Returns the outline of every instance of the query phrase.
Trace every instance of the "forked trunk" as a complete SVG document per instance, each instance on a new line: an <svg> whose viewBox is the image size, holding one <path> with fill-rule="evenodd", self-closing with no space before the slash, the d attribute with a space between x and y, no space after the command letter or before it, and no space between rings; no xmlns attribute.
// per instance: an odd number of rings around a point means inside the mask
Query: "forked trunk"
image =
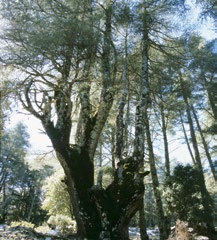
<svg viewBox="0 0 217 240"><path fill-rule="evenodd" d="M97 207L98 212L100 217L101 225L101 230L100 234L99 239L115 239L119 240L124 239L129 239L128 231L128 227L131 219L135 214L141 207L142 199L144 194L144 190L143 177L148 173L139 174L138 169L138 162L132 158L128 158L123 165L120 164L117 169L113 181L106 189L100 188L100 186L96 186L92 187L91 192L91 196Z"/></svg>
<svg viewBox="0 0 217 240"><path fill-rule="evenodd" d="M114 240L129 239L128 234L128 226L131 219L141 206L141 201L144 194L144 189L143 178L147 173L139 173L139 163L132 158L126 159L124 163L116 169L113 182L105 189L98 185L94 185L93 172L94 169L87 150L77 146L70 147L64 146L57 142L55 149L59 160L65 172L66 177L65 182L68 188L74 213L78 228L78 237L96 240L99 239L112 239Z"/></svg>

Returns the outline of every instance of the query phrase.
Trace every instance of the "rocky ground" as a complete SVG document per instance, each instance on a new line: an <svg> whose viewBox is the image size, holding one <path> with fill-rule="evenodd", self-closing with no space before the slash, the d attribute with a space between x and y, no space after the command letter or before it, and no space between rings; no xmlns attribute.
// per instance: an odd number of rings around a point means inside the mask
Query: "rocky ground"
<svg viewBox="0 0 217 240"><path fill-rule="evenodd" d="M33 229L25 227L10 227L12 228L2 229L1 228L0 235L0 240L74 240L78 239L74 236L67 236L63 235L60 233L58 234L50 232L50 233L45 234L37 232Z"/></svg>
<svg viewBox="0 0 217 240"><path fill-rule="evenodd" d="M59 231L59 233L56 232L51 230L51 231L45 234L38 232L33 229L26 227L18 227L17 227L0 228L0 240L77 240L79 239L75 237L77 236L67 235L62 235ZM170 237L168 240L178 240L176 239L185 240L212 240L202 234L197 234L193 229L189 228L188 227L185 223L180 221L176 223L176 226L172 229ZM140 236L130 236L132 240L140 240ZM151 236L150 234L150 240L157 240L160 239L156 236Z"/></svg>
<svg viewBox="0 0 217 240"><path fill-rule="evenodd" d="M0 240L78 240L80 239L75 236L66 235L68 236L60 234L62 233L56 234L51 234L52 230L50 233L46 234L44 234L37 232L33 229L25 227L10 227L12 228L4 229L0 229ZM134 238L132 235L131 240L140 240L140 238L136 236Z"/></svg>

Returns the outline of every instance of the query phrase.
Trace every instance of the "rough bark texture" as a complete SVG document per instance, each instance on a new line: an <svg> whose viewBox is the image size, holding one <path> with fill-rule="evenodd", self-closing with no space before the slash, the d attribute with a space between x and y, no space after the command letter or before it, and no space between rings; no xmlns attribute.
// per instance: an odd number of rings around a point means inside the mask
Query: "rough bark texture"
<svg viewBox="0 0 217 240"><path fill-rule="evenodd" d="M100 235L100 239L106 239L104 238L115 239L128 239L128 226L131 219L134 214L140 209L141 205L141 201L143 197L144 192L143 177L148 173L139 174L138 169L138 162L132 159L134 158L130 158L125 160L124 164L119 165L117 169L114 177L114 181L105 189L101 188L97 186L92 187L91 191L91 195L93 200L96 204L99 214L101 222L102 228Z"/></svg>
<svg viewBox="0 0 217 240"><path fill-rule="evenodd" d="M144 0L143 19L143 25L142 58L141 85L141 95L139 103L136 110L135 138L134 149L134 155L140 159L140 163L144 166L144 134L146 134L148 149L149 157L149 161L155 198L157 211L159 228L160 234L160 240L166 240L169 234L167 230L168 228L165 219L161 197L159 190L159 185L156 167L155 164L155 159L154 155L152 142L148 114L148 108L151 103L150 95L149 76L149 65L148 67L149 61L149 33L151 21L150 14L145 8L146 4Z"/></svg>
<svg viewBox="0 0 217 240"><path fill-rule="evenodd" d="M132 158L122 161L118 166L114 180L106 189L94 184L94 172L93 159L99 139L100 135L108 117L111 108L113 103L113 91L111 87L116 73L111 74L111 44L112 46L111 32L112 2L108 1L107 6L102 8L105 12L105 25L102 60L102 86L100 100L97 111L93 114L91 110L90 97L90 87L89 83L81 84L79 88L80 110L80 114L75 145L69 145L70 132L72 125L71 117L72 107L72 103L69 98L70 94L70 88L67 88L59 82L54 94L57 119L55 125L51 119L51 109L47 108L46 112L42 116L34 111L28 93L30 88L26 89L27 108L32 109L32 113L42 121L45 130L51 140L59 161L63 167L66 177L66 182L70 196L76 221L78 226L78 233L81 238L95 239L128 239L128 225L133 215L139 210L144 192L143 178L146 173L139 174L139 162ZM84 78L88 79L90 67L90 62L86 61ZM70 69L65 68L64 76L65 82L68 77Z"/></svg>

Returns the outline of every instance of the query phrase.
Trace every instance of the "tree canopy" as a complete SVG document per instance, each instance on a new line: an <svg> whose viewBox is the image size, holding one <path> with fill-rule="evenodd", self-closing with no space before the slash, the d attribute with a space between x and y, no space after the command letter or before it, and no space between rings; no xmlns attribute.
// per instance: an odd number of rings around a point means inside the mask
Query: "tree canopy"
<svg viewBox="0 0 217 240"><path fill-rule="evenodd" d="M194 165L199 171L201 179L199 184L203 207L209 217L205 221L211 235L214 230L211 207L206 201L210 196L206 188L203 171L202 156L206 155L210 169L213 169L212 154L207 142L211 137L202 130L212 128L211 120L215 119L216 110L213 90L215 75L215 63L216 55L205 41L179 24L191 7L187 1L158 1L154 0L142 1L115 1L109 0L101 1L79 0L50 0L1 1L1 14L4 21L1 38L4 43L0 56L1 62L6 66L13 66L13 72L10 77L13 81L15 92L24 109L40 120L45 132L50 139L54 150L65 174L64 182L68 192L72 209L77 223L79 236L91 239L128 239L128 228L131 218L143 207L144 185L144 177L150 173L161 240L165 240L169 233L169 226L160 190L158 159L164 159L165 176L171 177L171 162L169 148L168 132L175 132L181 128ZM113 168L113 179L105 188L102 183L103 171L99 171L98 177L95 176L96 160L102 168L105 158L109 159ZM214 1L198 1L207 7L203 14L213 13ZM197 113L209 113L209 126L203 126L200 120L201 114ZM163 157L158 157L156 148L162 145ZM141 226L143 238L147 240L146 226Z"/></svg>

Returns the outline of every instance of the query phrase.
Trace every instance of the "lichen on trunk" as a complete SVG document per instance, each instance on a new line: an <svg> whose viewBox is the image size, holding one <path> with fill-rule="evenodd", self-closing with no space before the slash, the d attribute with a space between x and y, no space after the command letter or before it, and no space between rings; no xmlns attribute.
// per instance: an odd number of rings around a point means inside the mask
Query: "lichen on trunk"
<svg viewBox="0 0 217 240"><path fill-rule="evenodd" d="M98 186L93 186L91 190L91 199L95 202L100 218L102 229L101 228L100 239L106 237L110 239L128 239L128 227L131 219L140 208L142 199L144 194L144 189L143 178L148 172L144 174L139 174L138 169L138 162L131 158L127 158L123 164L123 173L121 177L118 173L118 171L121 166L119 165L114 176L113 182L105 189L101 188Z"/></svg>

